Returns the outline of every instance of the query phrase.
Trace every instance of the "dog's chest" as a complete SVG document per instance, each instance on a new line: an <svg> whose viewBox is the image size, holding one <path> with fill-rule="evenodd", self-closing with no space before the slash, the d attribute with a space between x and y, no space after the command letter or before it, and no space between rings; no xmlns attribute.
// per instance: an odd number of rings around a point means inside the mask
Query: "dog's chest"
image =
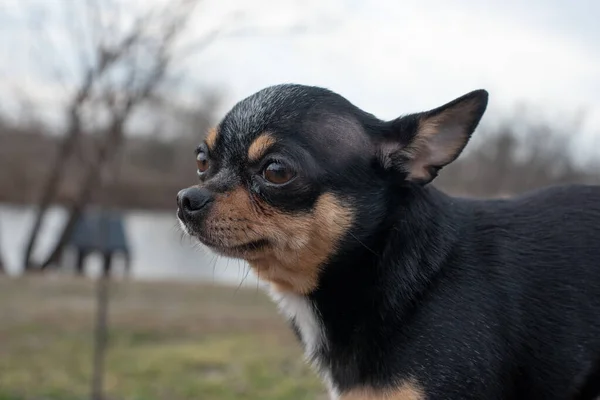
<svg viewBox="0 0 600 400"><path fill-rule="evenodd" d="M331 379L331 373L320 358L323 350L327 349L327 341L323 326L320 317L315 309L308 299L303 296L290 293L283 293L271 291L270 294L274 301L277 303L281 313L291 322L295 325L303 345L306 359L313 364L322 377L329 389L332 398L336 398L335 393Z"/></svg>
<svg viewBox="0 0 600 400"><path fill-rule="evenodd" d="M325 345L325 338L321 321L311 303L305 297L291 293L283 293L272 291L271 296L278 306L280 311L289 321L294 323L297 329L304 347L306 356L311 360L320 348Z"/></svg>

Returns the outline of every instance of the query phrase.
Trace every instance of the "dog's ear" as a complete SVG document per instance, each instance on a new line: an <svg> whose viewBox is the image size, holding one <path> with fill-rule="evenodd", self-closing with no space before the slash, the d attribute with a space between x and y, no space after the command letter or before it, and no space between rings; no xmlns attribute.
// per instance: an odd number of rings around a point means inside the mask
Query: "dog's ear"
<svg viewBox="0 0 600 400"><path fill-rule="evenodd" d="M476 90L460 97L442 106L426 112L401 117L386 124L385 133L377 139L378 157L384 168L394 170L402 174L405 179L422 184L428 183L436 177L439 170L456 159L463 150L484 113L487 106L488 92L484 90Z"/></svg>

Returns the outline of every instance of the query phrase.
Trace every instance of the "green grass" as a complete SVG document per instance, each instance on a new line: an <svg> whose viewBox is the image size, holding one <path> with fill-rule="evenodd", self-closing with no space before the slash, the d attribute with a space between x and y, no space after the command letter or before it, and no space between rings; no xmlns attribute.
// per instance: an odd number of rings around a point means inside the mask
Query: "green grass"
<svg viewBox="0 0 600 400"><path fill-rule="evenodd" d="M108 400L262 399L324 399L324 389L315 375L304 363L299 346L273 305L260 291L187 284L115 282L111 288L109 347L106 362L105 388ZM0 278L0 400L89 399L92 355L94 308L94 287L91 281L54 277L32 277L16 279Z"/></svg>

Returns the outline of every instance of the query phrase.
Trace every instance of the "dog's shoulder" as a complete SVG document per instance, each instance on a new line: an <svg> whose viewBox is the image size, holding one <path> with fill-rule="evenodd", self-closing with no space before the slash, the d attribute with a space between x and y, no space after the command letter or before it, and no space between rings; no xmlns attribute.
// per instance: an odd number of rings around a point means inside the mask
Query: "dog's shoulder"
<svg viewBox="0 0 600 400"><path fill-rule="evenodd" d="M493 199L456 199L456 203L461 205L465 208L473 210L478 217L495 216L502 215L504 219L517 218L525 214L529 216L551 214L559 215L560 212L565 212L594 215L600 219L600 186L596 185L576 184L565 184L552 186L531 190L511 198Z"/></svg>
<svg viewBox="0 0 600 400"><path fill-rule="evenodd" d="M456 204L455 221L460 231L461 243L476 243L505 248L523 248L543 250L549 255L565 248L579 248L590 241L600 240L600 186L577 184L553 186L530 191L511 198L499 199L457 199Z"/></svg>
<svg viewBox="0 0 600 400"><path fill-rule="evenodd" d="M555 205L584 206L588 206L600 209L600 186L596 185L576 184L565 184L552 186L530 191L514 198L513 202L516 206L521 205L527 205L533 203L542 203L551 205Z"/></svg>

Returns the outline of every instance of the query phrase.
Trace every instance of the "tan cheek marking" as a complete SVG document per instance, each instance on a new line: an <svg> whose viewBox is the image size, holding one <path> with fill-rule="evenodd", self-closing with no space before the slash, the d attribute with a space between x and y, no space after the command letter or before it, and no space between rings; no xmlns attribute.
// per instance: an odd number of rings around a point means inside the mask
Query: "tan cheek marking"
<svg viewBox="0 0 600 400"><path fill-rule="evenodd" d="M319 198L312 213L300 216L280 213L273 210L273 214L269 217L268 232L270 238L281 238L280 242L275 242L274 249L263 257L253 260L249 260L250 265L257 271L259 277L273 283L276 290L307 294L316 288L320 267L331 256L340 240L350 227L353 217L351 210L343 205L333 194L326 193Z"/></svg>
<svg viewBox="0 0 600 400"><path fill-rule="evenodd" d="M210 151L214 148L218 134L218 132L216 128L210 128L208 132L205 139L205 142L209 149Z"/></svg>
<svg viewBox="0 0 600 400"><path fill-rule="evenodd" d="M313 212L305 214L285 214L263 203L258 198L253 205L249 193L245 188L240 187L218 198L207 220L225 244L235 244L267 238L271 244L264 252L250 254L247 260L261 278L272 283L276 289L304 294L308 293L316 288L320 266L326 261L335 250L336 246L350 227L353 217L352 211L341 203L335 196L329 193L323 194L317 201ZM225 226L227 235L219 234Z"/></svg>
<svg viewBox="0 0 600 400"><path fill-rule="evenodd" d="M248 150L248 159L251 161L256 161L260 159L266 152L275 142L275 140L269 133L264 133L255 139L250 146Z"/></svg>
<svg viewBox="0 0 600 400"><path fill-rule="evenodd" d="M404 382L398 389L384 392L368 388L356 389L341 395L339 400L425 400L426 398L423 391L413 380Z"/></svg>

